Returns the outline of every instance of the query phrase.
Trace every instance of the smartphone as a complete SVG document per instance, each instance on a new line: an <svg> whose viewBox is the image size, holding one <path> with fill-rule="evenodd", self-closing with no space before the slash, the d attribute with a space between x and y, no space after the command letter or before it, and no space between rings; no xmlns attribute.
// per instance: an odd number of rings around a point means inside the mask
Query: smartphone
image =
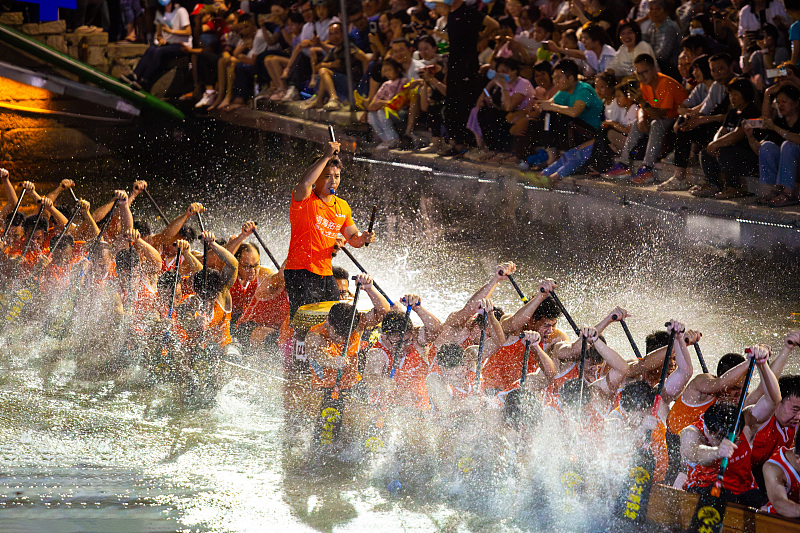
<svg viewBox="0 0 800 533"><path fill-rule="evenodd" d="M784 67L780 67L782 68L766 69L766 77L771 79L775 79L783 76L787 76L787 69Z"/></svg>
<svg viewBox="0 0 800 533"><path fill-rule="evenodd" d="M746 123L754 129L762 129L763 127L763 120L761 119L746 119Z"/></svg>
<svg viewBox="0 0 800 533"><path fill-rule="evenodd" d="M378 22L376 21L370 21L369 26L369 32L372 33L377 34L378 32Z"/></svg>

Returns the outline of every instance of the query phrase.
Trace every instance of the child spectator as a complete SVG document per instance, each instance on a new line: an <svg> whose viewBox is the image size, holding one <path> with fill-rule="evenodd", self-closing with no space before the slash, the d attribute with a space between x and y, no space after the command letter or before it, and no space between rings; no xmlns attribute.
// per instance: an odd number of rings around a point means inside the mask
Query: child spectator
<svg viewBox="0 0 800 533"><path fill-rule="evenodd" d="M381 142L377 149L386 150L396 147L399 142L399 136L393 124L391 112L387 110L396 96L400 94L408 80L402 76L402 67L398 62L392 59L385 59L382 65L381 74L387 81L382 84L367 107L369 121Z"/></svg>

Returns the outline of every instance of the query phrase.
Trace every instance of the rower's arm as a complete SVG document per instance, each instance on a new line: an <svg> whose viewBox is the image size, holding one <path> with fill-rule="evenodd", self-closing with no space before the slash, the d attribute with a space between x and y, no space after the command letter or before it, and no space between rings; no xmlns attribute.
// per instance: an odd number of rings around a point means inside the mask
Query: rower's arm
<svg viewBox="0 0 800 533"><path fill-rule="evenodd" d="M511 336L520 334L525 326L530 320L533 314L542 302L546 299L546 295L538 291L532 299L527 302L526 304L510 317L503 317L501 321L502 328L505 334Z"/></svg>
<svg viewBox="0 0 800 533"><path fill-rule="evenodd" d="M232 287L236 279L238 267L238 260L226 249L213 240L213 234L206 232L206 235L211 236L210 242L207 240L209 247L220 259L224 263L224 267L222 271L223 285L223 290L227 290Z"/></svg>
<svg viewBox="0 0 800 533"><path fill-rule="evenodd" d="M757 429L773 415L782 398L777 378L765 359L763 362L757 362L756 366L762 379L759 388L763 388L766 392L752 408L748 409L748 415L746 419L747 424L752 428Z"/></svg>
<svg viewBox="0 0 800 533"><path fill-rule="evenodd" d="M687 463L694 464L710 464L722 458L719 446L709 446L704 444L699 431L693 426L688 426L680 432L681 449L681 455ZM735 450L736 445L731 444ZM724 438L723 442L728 440Z"/></svg>
<svg viewBox="0 0 800 533"><path fill-rule="evenodd" d="M430 373L425 377L429 399L435 410L444 413L450 413L454 408L456 403L451 394L448 385L443 377L436 373Z"/></svg>
<svg viewBox="0 0 800 533"><path fill-rule="evenodd" d="M153 236L152 243L155 246L165 246L169 245L176 240L179 232L192 216L204 212L204 208L202 204L195 202L190 204L186 211L181 215L169 222L162 232Z"/></svg>
<svg viewBox="0 0 800 533"><path fill-rule="evenodd" d="M789 356L796 345L800 345L800 331L792 331L786 335L783 346L780 353L774 358L770 366L775 376L779 378L782 374ZM764 395L764 387L760 383L759 386L746 397L745 405L756 404Z"/></svg>
<svg viewBox="0 0 800 533"><path fill-rule="evenodd" d="M162 264L162 259L158 251L141 237L137 230L135 241L132 243L137 253L142 260L141 268L143 269L146 275L157 275L161 268Z"/></svg>
<svg viewBox="0 0 800 533"><path fill-rule="evenodd" d="M371 327L379 324L390 310L390 306L387 300L376 290L372 281L372 277L366 274L361 274L357 276L357 282L360 282L362 290L366 292L370 299L373 305L373 309L366 316L364 322L366 327Z"/></svg>
<svg viewBox="0 0 800 533"><path fill-rule="evenodd" d="M3 187L6 197L7 202L0 212L0 220L5 221L5 217L11 214L18 200L18 196L10 179L10 173L5 168L0 168L0 181L2 181Z"/></svg>
<svg viewBox="0 0 800 533"><path fill-rule="evenodd" d="M62 179L58 186L51 191L45 196L49 198L55 203L60 194L65 190L72 188L74 186L74 182L69 179Z"/></svg>
<svg viewBox="0 0 800 533"><path fill-rule="evenodd" d="M61 228L65 227L68 222L68 220L53 204L52 200L45 196L42 199L46 212L50 214L53 218L53 220L57 228Z"/></svg>
<svg viewBox="0 0 800 533"><path fill-rule="evenodd" d="M788 481L785 476L784 471L778 464L768 461L763 467L764 481L768 498L770 502L779 515L789 518L800 518L800 504L789 499L787 489Z"/></svg>
<svg viewBox="0 0 800 533"><path fill-rule="evenodd" d="M81 210L82 223L74 230L74 234L79 236L85 240L90 240L98 236L100 232L99 228L91 215L90 204L88 201L81 199L77 208Z"/></svg>
<svg viewBox="0 0 800 533"><path fill-rule="evenodd" d="M243 242L251 235L256 228L254 221L247 221L242 226L241 232L236 236L229 239L225 246L225 247L230 253L235 254Z"/></svg>
<svg viewBox="0 0 800 533"><path fill-rule="evenodd" d="M557 369L551 357L540 347L538 343L534 343L531 348L537 359L541 370L549 383L553 381L557 373Z"/></svg>
<svg viewBox="0 0 800 533"><path fill-rule="evenodd" d="M502 346L506 339L506 335L494 312L494 307L490 304L490 309L486 314L488 319L489 335L495 340L498 345Z"/></svg>
<svg viewBox="0 0 800 533"><path fill-rule="evenodd" d="M130 199L127 193L121 190L117 190L115 193L115 198L119 200L118 207L119 217L120 215L121 232L124 233L133 228L133 216L130 207Z"/></svg>
<svg viewBox="0 0 800 533"><path fill-rule="evenodd" d="M690 380L694 372L688 347L685 340L685 333L678 333L675 338L675 355L677 367L667 378L664 384L664 388L662 394L665 403L668 404L679 396L683 391Z"/></svg>
<svg viewBox="0 0 800 533"><path fill-rule="evenodd" d="M419 332L424 333L418 341L422 346L429 344L429 339L432 341L438 337L442 330L442 323L437 317L420 305L412 308L413 310L421 320L423 324L423 328Z"/></svg>
<svg viewBox="0 0 800 533"><path fill-rule="evenodd" d="M333 142L329 142L325 147L324 155L309 167L304 172L300 180L295 186L292 192L292 198L296 201L300 202L308 198L312 193L313 187L315 183L320 176L333 155L334 151L338 151L340 147L339 143Z"/></svg>
<svg viewBox="0 0 800 533"><path fill-rule="evenodd" d="M629 374L630 379L637 378L645 375L650 372L660 369L666 354L667 346L656 349L647 354L640 360L634 361L630 364L631 368Z"/></svg>
<svg viewBox="0 0 800 533"><path fill-rule="evenodd" d="M190 275L202 271L202 263L195 255L191 253L189 241L183 240L178 240L174 245L181 248L182 257L181 264L179 267L179 273L182 275Z"/></svg>
<svg viewBox="0 0 800 533"><path fill-rule="evenodd" d="M699 374L694 381L694 388L699 392L704 394L715 395L738 383L748 370L749 361L745 360L737 366L730 369L721 376L717 377L710 374Z"/></svg>

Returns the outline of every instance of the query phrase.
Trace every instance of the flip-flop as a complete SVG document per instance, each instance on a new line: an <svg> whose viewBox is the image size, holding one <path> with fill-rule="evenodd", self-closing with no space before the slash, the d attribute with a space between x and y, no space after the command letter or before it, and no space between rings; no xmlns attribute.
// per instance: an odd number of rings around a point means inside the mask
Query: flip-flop
<svg viewBox="0 0 800 533"><path fill-rule="evenodd" d="M796 205L800 202L798 198L785 193L783 193L770 200L768 205L771 207L784 207Z"/></svg>

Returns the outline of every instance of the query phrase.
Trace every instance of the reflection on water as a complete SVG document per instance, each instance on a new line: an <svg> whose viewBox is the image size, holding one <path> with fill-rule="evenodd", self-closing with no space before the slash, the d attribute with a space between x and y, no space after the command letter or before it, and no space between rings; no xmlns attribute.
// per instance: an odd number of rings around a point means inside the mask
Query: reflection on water
<svg viewBox="0 0 800 533"><path fill-rule="evenodd" d="M588 511L593 502L544 501L539 494L561 491L561 472L548 469L549 434L543 430L541 449L518 449L512 441L489 438L479 427L467 426L443 437L415 429L414 421L396 420L385 449L366 463L353 465L347 458L310 470L302 459L303 428L287 426L283 391L276 381L241 375L227 383L213 409L181 412L161 390L126 390L113 382L89 383L74 380L74 360L45 360L46 341L26 329L5 340L8 354L0 363L0 531L226 531L449 531L580 530L589 527L576 516ZM529 292L543 276L559 280L561 299L579 323L595 323L616 304L631 310L630 327L638 342L672 316L703 332L703 349L712 367L719 355L754 342L780 343L800 305L798 231L670 213L636 205L612 205L581 196L527 190L508 184L439 176L386 165L347 164L340 194L352 204L355 221L365 226L371 205L379 206L378 242L354 253L393 299L411 291L421 294L424 305L442 319L461 305L503 259L517 262L519 284ZM78 192L98 202L113 188L128 186L134 178L149 179L152 193L169 216L176 216L193 200L207 206L206 225L220 235L234 234L245 219L256 219L271 250L280 260L288 250L288 194L308 159L308 147L296 146L293 154L279 137L259 138L227 126L214 130L198 128L179 132L148 132L117 161L78 177ZM519 307L513 289L502 285L493 298L508 311ZM608 342L628 355L623 332L610 328ZM140 197L133 208L138 217L154 217L155 211ZM394 495L385 487L396 480L403 488ZM333 262L355 271L344 256ZM265 371L279 373L276 360ZM482 426L500 423L487 417Z"/></svg>

